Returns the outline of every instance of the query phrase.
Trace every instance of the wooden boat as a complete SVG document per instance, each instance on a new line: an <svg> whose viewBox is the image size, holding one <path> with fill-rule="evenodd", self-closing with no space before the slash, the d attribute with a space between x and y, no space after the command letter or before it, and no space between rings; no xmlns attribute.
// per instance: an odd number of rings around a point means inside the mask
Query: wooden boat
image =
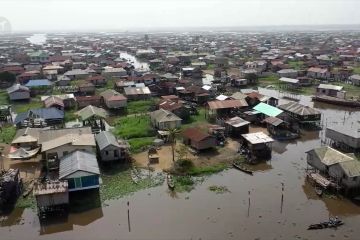
<svg viewBox="0 0 360 240"><path fill-rule="evenodd" d="M323 102L331 104L344 106L353 107L360 107L360 101L352 100L343 99L335 97L325 96L316 96L312 97L313 102L314 101Z"/></svg>
<svg viewBox="0 0 360 240"><path fill-rule="evenodd" d="M340 220L334 219L330 219L329 221L320 223L318 224L313 224L309 225L308 230L315 230L329 228L336 228L344 224L345 223Z"/></svg>
<svg viewBox="0 0 360 240"><path fill-rule="evenodd" d="M252 171L248 169L244 166L234 163L233 162L233 167L241 171L250 175L253 175L253 171Z"/></svg>
<svg viewBox="0 0 360 240"><path fill-rule="evenodd" d="M167 176L167 184L170 190L174 190L175 186L175 184L173 178L169 173Z"/></svg>

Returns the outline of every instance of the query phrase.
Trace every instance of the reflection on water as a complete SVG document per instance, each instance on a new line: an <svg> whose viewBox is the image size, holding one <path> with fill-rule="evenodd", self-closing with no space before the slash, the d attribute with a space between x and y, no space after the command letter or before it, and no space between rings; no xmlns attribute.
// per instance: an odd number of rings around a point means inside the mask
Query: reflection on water
<svg viewBox="0 0 360 240"><path fill-rule="evenodd" d="M306 156L305 152L313 148L321 146L319 136L323 136L323 131L302 132L301 139L289 142L274 142L271 161L254 166L255 174L251 176L234 169L227 170L219 174L208 177L190 193L170 193L166 185L141 191L122 199L106 202L107 206L69 215L67 221L44 226L40 225L35 212L27 209L23 211L17 209L9 216L2 218L0 231L1 239L18 239L24 237L28 239L37 239L40 233L42 239L148 239L285 239L357 239L360 233L360 207L349 200L341 199L319 198L310 184L305 180ZM342 121L346 125L353 123L360 119L360 112L349 112L341 108L322 109L324 121L329 125ZM318 231L306 231L308 225L326 220L333 215L338 215L346 224L337 230L330 229ZM215 194L207 189L210 185L226 186L232 193L222 194ZM301 103L313 106L310 97L301 97ZM131 223L131 231L129 233L127 213L129 208ZM130 207L126 206L127 201L131 202ZM285 186L282 193L282 182ZM278 94L275 90L271 94ZM281 203L283 193L283 206ZM251 204L249 208L249 197Z"/></svg>
<svg viewBox="0 0 360 240"><path fill-rule="evenodd" d="M140 60L133 55L130 54L126 52L120 52L119 58L120 57L125 59L135 67L135 69L144 69L149 70L149 64L146 62Z"/></svg>
<svg viewBox="0 0 360 240"><path fill-rule="evenodd" d="M47 39L47 38L46 34L35 34L26 39L32 44L39 45L45 44L43 43L46 43Z"/></svg>

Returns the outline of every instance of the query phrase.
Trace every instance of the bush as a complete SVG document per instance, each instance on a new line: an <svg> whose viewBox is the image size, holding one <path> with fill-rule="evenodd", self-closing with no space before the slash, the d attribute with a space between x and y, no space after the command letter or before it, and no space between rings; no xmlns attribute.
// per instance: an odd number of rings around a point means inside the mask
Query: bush
<svg viewBox="0 0 360 240"><path fill-rule="evenodd" d="M175 162L175 170L179 172L184 173L190 171L193 167L193 162L189 160L179 160Z"/></svg>
<svg viewBox="0 0 360 240"><path fill-rule="evenodd" d="M134 138L152 137L156 134L150 124L150 120L149 116L142 116L138 117L132 116L130 117L123 117L119 119L116 123L114 133L115 131L115 134L123 138L129 139Z"/></svg>

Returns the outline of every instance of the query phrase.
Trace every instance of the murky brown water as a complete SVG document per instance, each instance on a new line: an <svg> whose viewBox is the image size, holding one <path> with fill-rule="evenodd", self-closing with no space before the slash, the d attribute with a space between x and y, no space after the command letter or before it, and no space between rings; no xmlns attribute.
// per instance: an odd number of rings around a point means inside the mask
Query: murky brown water
<svg viewBox="0 0 360 240"><path fill-rule="evenodd" d="M304 169L306 165L306 159L305 152L321 145L319 137L323 136L323 132L306 132L300 140L283 143L275 143L272 160L256 166L257 170L253 177L232 169L210 177L190 193L171 195L165 186L144 190L122 199L108 202L107 206L80 214L71 214L64 223L41 227L36 214L31 210L23 210L17 209L9 216L3 218L0 222L0 239L135 239L319 239L359 239L360 233L360 207L345 199L340 200L325 198L318 198L313 189L304 179ZM328 125L337 123L341 124L345 121L346 126L355 125L360 118L360 112L352 112L348 109L329 108L325 105L316 105L324 114L324 118ZM336 215L345 221L345 225L336 230L331 229L314 231L306 231L307 226L311 223L315 223L325 220L332 215ZM232 193L216 194L207 190L210 185L226 185ZM127 220L127 201L130 201L130 212L131 232L129 232ZM281 210L281 183L285 184L283 208ZM312 105L307 97L302 97L301 102ZM275 91L265 90L268 94L277 95ZM249 208L249 196L251 204Z"/></svg>

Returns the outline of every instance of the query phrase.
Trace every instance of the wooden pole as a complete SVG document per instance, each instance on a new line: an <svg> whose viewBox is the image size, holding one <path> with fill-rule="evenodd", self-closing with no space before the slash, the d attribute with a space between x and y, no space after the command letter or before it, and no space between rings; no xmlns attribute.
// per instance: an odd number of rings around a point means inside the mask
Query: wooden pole
<svg viewBox="0 0 360 240"><path fill-rule="evenodd" d="M131 231L130 219L129 208L129 200L127 203L128 208L127 212L128 218L128 229L130 233Z"/></svg>
<svg viewBox="0 0 360 240"><path fill-rule="evenodd" d="M281 201L281 206L280 213L282 213L283 208L284 194L284 183L280 183L282 184L282 188Z"/></svg>
<svg viewBox="0 0 360 240"><path fill-rule="evenodd" d="M249 195L248 200L248 210L247 217L249 217L250 209L251 202L250 195L250 193L252 192L248 191L248 197Z"/></svg>

